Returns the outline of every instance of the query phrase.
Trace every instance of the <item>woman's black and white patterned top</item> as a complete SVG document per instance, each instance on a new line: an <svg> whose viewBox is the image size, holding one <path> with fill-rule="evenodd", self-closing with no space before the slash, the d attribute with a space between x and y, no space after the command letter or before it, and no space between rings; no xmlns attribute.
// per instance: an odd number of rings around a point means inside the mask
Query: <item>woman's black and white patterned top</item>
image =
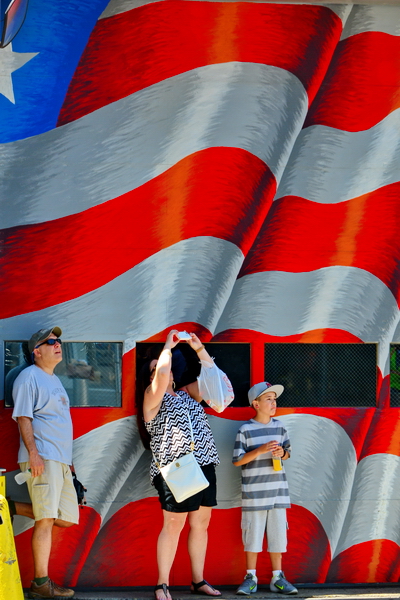
<svg viewBox="0 0 400 600"><path fill-rule="evenodd" d="M158 414L149 422L145 422L145 426L151 437L150 444L153 456L150 468L151 482L160 471L156 465L154 455L160 464L164 466L191 451L191 433L188 412L189 412L193 430L193 437L195 444L195 457L200 465L214 464L216 465L220 463L213 435L205 413L201 405L186 392L180 390L177 397L167 393L165 394Z"/></svg>

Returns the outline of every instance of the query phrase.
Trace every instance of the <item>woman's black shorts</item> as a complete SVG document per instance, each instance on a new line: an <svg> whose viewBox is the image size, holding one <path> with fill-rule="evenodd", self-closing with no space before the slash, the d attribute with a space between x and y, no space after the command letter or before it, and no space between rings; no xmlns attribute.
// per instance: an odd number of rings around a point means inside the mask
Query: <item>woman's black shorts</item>
<svg viewBox="0 0 400 600"><path fill-rule="evenodd" d="M196 511L201 506L212 507L217 505L216 494L216 477L214 463L200 467L210 484L207 488L192 496L182 502L178 503L160 473L153 480L154 485L158 492L161 505L163 509L169 512L174 512L178 513Z"/></svg>

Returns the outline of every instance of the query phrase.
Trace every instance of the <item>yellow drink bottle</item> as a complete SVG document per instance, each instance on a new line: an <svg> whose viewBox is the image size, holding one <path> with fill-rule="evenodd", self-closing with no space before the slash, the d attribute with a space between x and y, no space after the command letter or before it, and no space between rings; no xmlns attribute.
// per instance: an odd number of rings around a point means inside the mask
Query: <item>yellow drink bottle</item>
<svg viewBox="0 0 400 600"><path fill-rule="evenodd" d="M276 471L281 471L282 469L282 463L281 458L274 457L272 458L273 464L273 469Z"/></svg>

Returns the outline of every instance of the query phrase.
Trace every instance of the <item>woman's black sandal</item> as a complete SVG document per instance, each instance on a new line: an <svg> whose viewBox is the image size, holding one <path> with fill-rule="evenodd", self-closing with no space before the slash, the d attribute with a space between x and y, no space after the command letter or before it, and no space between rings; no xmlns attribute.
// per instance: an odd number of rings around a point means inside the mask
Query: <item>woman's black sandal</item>
<svg viewBox="0 0 400 600"><path fill-rule="evenodd" d="M202 582L196 583L195 584L192 580L193 591L192 589L191 592L193 594L203 595L216 598L222 595L219 593L216 595L208 594L207 592L203 591L199 591L199 588L203 587L204 585L209 586L212 590L217 591L214 587L205 580L200 581Z"/></svg>
<svg viewBox="0 0 400 600"><path fill-rule="evenodd" d="M156 600L158 600L156 593L157 590L163 590L165 597L168 600L169 596L170 597L169 593L169 589L167 585L168 584L162 583L164 584L160 584L154 587L154 593Z"/></svg>

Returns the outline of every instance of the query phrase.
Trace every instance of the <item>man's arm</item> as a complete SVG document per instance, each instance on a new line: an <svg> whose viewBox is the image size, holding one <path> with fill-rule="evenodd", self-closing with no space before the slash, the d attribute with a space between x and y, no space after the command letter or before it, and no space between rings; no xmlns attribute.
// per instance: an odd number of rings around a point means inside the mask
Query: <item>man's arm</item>
<svg viewBox="0 0 400 600"><path fill-rule="evenodd" d="M29 454L29 460L32 477L40 476L44 471L45 466L43 460L39 454L36 445L33 432L32 421L30 417L23 416L19 416L17 420L22 439Z"/></svg>

